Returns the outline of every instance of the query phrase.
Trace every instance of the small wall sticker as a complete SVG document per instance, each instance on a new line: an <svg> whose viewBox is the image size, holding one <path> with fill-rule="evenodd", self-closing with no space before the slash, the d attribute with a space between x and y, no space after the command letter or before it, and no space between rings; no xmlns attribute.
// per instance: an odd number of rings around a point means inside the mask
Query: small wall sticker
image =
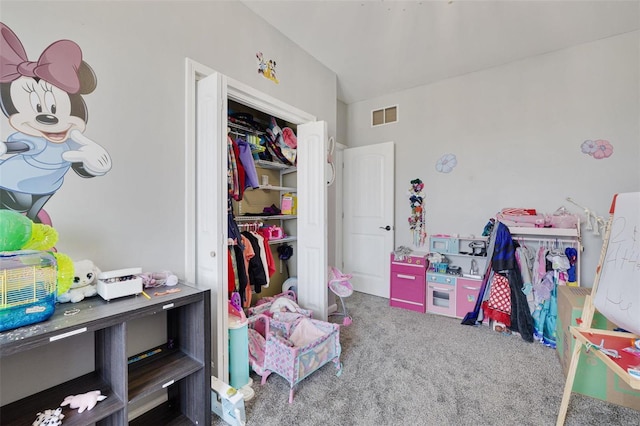
<svg viewBox="0 0 640 426"><path fill-rule="evenodd" d="M445 154L437 161L436 166L436 171L443 173L449 173L456 167L457 163L457 157L453 154Z"/></svg>
<svg viewBox="0 0 640 426"><path fill-rule="evenodd" d="M589 155L596 159L602 159L610 157L613 153L613 147L609 141L605 140L585 140L581 145L581 151L585 154Z"/></svg>
<svg viewBox="0 0 640 426"><path fill-rule="evenodd" d="M271 60L265 61L264 57L262 52L257 52L256 57L258 61L258 73L263 75L266 78L272 81L277 84L280 83L276 77L276 60Z"/></svg>

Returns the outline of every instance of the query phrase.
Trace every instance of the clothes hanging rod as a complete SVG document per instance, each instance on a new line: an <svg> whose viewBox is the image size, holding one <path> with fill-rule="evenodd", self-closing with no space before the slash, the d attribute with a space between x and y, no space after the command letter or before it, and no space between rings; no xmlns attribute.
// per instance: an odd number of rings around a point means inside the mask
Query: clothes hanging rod
<svg viewBox="0 0 640 426"><path fill-rule="evenodd" d="M512 236L512 240L518 241L522 240L523 241L539 242L558 243L577 243L580 241L574 237L564 236L552 237L554 238L546 237L541 237L537 238L534 236Z"/></svg>
<svg viewBox="0 0 640 426"><path fill-rule="evenodd" d="M237 223L238 228L242 231L244 230L249 231L258 231L260 228L264 226L263 222L261 221L255 221L253 222Z"/></svg>

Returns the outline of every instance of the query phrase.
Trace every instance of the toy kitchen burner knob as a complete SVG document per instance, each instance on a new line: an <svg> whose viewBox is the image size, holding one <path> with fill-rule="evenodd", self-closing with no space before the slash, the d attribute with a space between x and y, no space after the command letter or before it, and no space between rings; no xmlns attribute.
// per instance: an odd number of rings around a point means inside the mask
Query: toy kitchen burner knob
<svg viewBox="0 0 640 426"><path fill-rule="evenodd" d="M140 294L143 290L142 278L136 276L142 273L142 268L128 268L124 269L103 272L98 275L98 280L97 289L98 293L104 300L109 301L115 298Z"/></svg>

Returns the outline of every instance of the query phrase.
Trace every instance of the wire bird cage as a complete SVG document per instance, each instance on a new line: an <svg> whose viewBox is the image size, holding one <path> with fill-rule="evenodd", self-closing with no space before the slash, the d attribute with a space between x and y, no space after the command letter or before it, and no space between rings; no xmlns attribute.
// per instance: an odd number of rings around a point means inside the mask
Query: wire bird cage
<svg viewBox="0 0 640 426"><path fill-rule="evenodd" d="M42 251L14 251L14 252L0 252L0 332L43 321L49 318L55 310L57 275L56 260L52 254Z"/></svg>

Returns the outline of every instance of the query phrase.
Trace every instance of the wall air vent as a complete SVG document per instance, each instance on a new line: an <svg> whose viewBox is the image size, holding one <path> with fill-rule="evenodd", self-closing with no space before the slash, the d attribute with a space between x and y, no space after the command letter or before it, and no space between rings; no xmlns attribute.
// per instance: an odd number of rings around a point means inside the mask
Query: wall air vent
<svg viewBox="0 0 640 426"><path fill-rule="evenodd" d="M377 126L397 122L398 120L398 105L392 106L372 111L372 126Z"/></svg>

